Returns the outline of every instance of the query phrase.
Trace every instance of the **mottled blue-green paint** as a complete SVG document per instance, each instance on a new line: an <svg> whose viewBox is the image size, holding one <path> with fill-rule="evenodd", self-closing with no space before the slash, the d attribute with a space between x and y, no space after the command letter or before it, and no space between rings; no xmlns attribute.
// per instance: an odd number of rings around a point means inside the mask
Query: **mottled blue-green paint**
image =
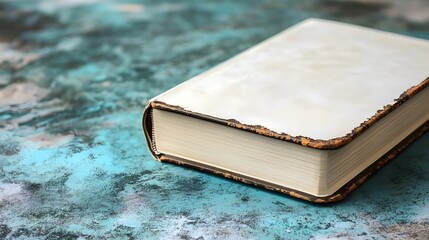
<svg viewBox="0 0 429 240"><path fill-rule="evenodd" d="M405 8L396 1L291 1L270 0L264 1L139 1L63 0L41 1L11 0L0 2L0 124L0 239L289 239L358 238L362 239L401 238L426 238L429 234L429 134L425 135L342 202L328 205L315 205L189 169L155 161L147 150L141 128L141 112L148 99L229 58L243 50L308 17L319 17L343 21L429 39L429 7L424 0L414 1Z"/></svg>

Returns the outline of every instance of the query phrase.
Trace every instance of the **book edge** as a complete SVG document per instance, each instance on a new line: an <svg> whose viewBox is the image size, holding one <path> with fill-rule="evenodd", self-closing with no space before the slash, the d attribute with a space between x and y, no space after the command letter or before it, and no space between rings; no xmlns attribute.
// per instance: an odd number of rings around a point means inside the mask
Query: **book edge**
<svg viewBox="0 0 429 240"><path fill-rule="evenodd" d="M151 107L149 103L143 115L143 126L149 149L153 155L158 161L171 163L188 167L238 181L247 184L252 185L300 199L314 203L330 203L342 200L362 184L371 176L393 159L407 147L422 135L429 130L429 120L428 120L394 147L373 163L334 193L328 196L319 197L306 193L268 182L243 175L226 170L199 163L189 160L157 152L153 144L150 132L152 127L148 125L148 115L147 113L151 111ZM150 119L149 122L152 124Z"/></svg>
<svg viewBox="0 0 429 240"><path fill-rule="evenodd" d="M384 105L382 109L377 110L375 114L347 133L346 135L330 139L316 139L306 136L293 136L286 133L279 133L260 125L249 125L238 121L234 119L224 119L188 110L180 106L171 105L161 101L156 100L156 98L147 103L153 108L172 112L220 124L258 134L269 137L286 141L316 149L329 150L339 149L349 143L391 112L429 85L429 77L416 85L404 91L397 99L395 99L393 104Z"/></svg>

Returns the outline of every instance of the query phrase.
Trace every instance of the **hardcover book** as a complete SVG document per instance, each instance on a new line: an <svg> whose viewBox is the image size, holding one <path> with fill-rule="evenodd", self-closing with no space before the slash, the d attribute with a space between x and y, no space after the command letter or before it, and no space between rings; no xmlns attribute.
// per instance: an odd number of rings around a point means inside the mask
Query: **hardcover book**
<svg viewBox="0 0 429 240"><path fill-rule="evenodd" d="M429 41L327 20L309 19L290 28L152 99L147 104L143 114L143 129L151 152L157 160L191 167L309 201L322 203L338 201L342 199L427 130L429 126Z"/></svg>

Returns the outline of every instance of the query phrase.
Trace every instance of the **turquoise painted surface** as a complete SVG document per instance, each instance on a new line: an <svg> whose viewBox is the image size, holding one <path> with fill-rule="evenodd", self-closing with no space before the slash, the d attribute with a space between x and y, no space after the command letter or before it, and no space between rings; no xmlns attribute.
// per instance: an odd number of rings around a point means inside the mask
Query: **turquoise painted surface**
<svg viewBox="0 0 429 240"><path fill-rule="evenodd" d="M308 17L318 17L343 21L429 39L429 7L427 1L335 1L121 1L79 0L36 1L13 0L0 2L0 239L302 239L351 238L370 239L399 238L426 239L429 235L429 134L425 135L341 203L326 205L315 205L192 170L155 161L148 152L140 125L141 113L145 102L152 97L213 66L291 25Z"/></svg>

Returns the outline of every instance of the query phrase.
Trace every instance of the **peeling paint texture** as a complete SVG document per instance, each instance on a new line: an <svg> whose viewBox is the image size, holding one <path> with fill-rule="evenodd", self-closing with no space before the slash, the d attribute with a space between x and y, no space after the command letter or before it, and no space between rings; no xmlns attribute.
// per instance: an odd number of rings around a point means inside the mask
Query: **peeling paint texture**
<svg viewBox="0 0 429 240"><path fill-rule="evenodd" d="M53 0L33 1L21 0L2 0L0 4L0 239L309 239L341 238L346 239L428 239L429 232L429 135L425 134L342 202L324 205L316 205L191 169L155 161L148 149L141 128L141 114L147 100L288 27L308 17L316 17L352 23L417 37L429 39L429 3L425 0L404 1L400 0L351 1L329 0L282 1L278 0L173 1Z"/></svg>

